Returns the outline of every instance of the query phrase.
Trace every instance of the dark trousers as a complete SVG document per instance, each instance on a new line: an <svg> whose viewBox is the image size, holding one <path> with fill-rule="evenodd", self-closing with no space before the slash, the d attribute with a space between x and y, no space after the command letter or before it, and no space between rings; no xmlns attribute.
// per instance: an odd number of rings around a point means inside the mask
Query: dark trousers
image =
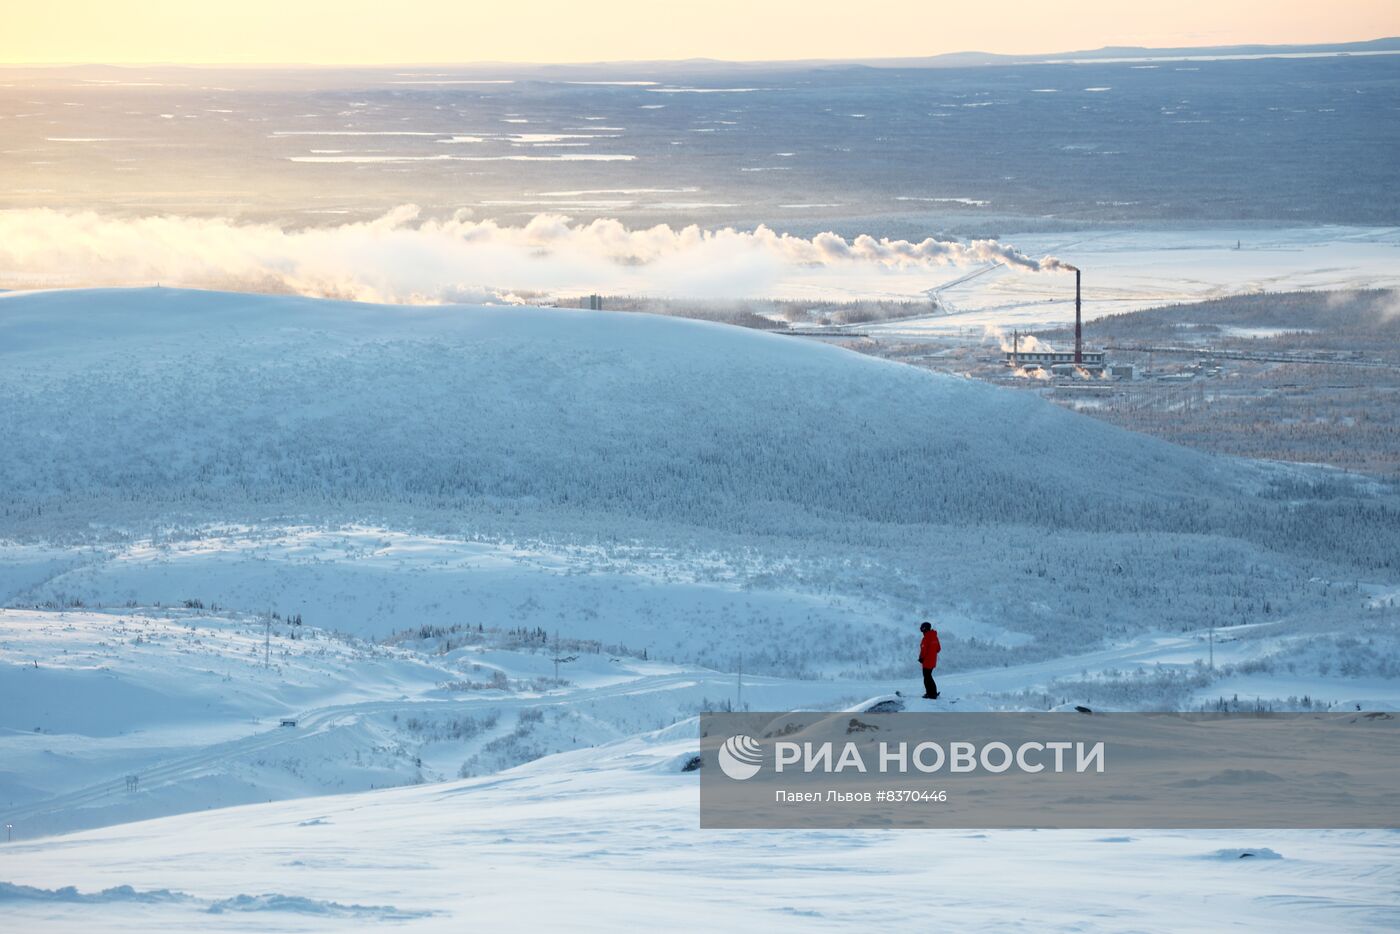
<svg viewBox="0 0 1400 934"><path fill-rule="evenodd" d="M932 673L934 669L930 668L922 668L923 680L924 684L925 694L931 696L936 696L938 692Z"/></svg>

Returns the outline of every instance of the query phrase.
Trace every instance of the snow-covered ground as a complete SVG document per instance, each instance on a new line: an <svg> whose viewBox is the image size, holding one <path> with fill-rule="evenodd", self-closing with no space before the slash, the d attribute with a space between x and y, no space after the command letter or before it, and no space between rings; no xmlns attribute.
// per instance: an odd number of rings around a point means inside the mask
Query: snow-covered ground
<svg viewBox="0 0 1400 934"><path fill-rule="evenodd" d="M259 621L180 611L5 611L0 617L5 683L3 755L9 795L28 792L31 803L3 812L20 836L0 849L0 902L8 922L26 930L276 929L335 930L393 922L415 930L459 930L465 924L612 930L621 925L795 929L915 925L931 916L960 929L1178 930L1215 928L1234 919L1281 930L1376 930L1400 921L1393 831L1020 832L700 831L696 824L698 782L682 768L697 749L693 711L736 696L733 675L585 652L566 664L568 685L531 685L550 671L553 649L445 648L439 637L380 646L312 631L273 638L268 668ZM1049 678L1059 670L1189 655L1189 641L1162 638L1111 653L1048 665L944 677L943 691L976 710L975 690ZM749 676L743 694L754 708L833 707L894 684L790 681ZM503 738L548 754L506 771L462 781L443 774L453 762ZM444 692L442 679L485 676L481 670L509 672L504 686ZM36 832L109 825L71 836L34 838ZM43 789L15 789L14 772ZM39 669L22 670L25 657L44 659Z"/></svg>
<svg viewBox="0 0 1400 934"><path fill-rule="evenodd" d="M760 709L826 709L917 687L913 678L792 679L655 660L646 651L562 637L526 626L412 630L377 643L263 616L182 607L108 610L0 609L0 816L22 838L219 806L417 783L494 772L551 753L613 741L728 705ZM1318 654L1316 640L1327 628L1289 621L1224 629L1210 632L1153 633L1086 652L1031 662L939 674L949 710L1043 709L1067 702L1089 702L1103 708L1152 706L1177 678L1187 678L1186 706L1206 706L1215 698L1314 698L1318 709L1400 709L1400 679L1376 675L1295 673L1259 666L1260 659ZM1135 686L1139 695L1105 704L1093 692ZM564 658L555 681L553 658Z"/></svg>
<svg viewBox="0 0 1400 934"><path fill-rule="evenodd" d="M696 777L679 769L696 748L693 721L666 730L542 760L490 778L228 809L108 828L49 841L17 842L0 851L6 879L0 898L8 922L23 929L145 931L157 929L334 931L393 923L402 929L455 931L468 927L613 931L622 928L768 930L909 929L930 924L960 930L1181 931L1245 927L1280 931L1383 930L1400 923L1393 831L1014 832L698 831Z"/></svg>
<svg viewBox="0 0 1400 934"><path fill-rule="evenodd" d="M410 784L492 772L544 755L657 729L737 698L759 705L816 707L845 702L879 689L881 685L828 681L796 681L750 674L741 685L735 675L621 654L612 646L540 638L532 630L478 631L473 627L437 636L412 633L381 644L276 620L187 609L139 610L0 610L0 762L0 814L20 838L230 804ZM562 658L557 682L552 660Z"/></svg>
<svg viewBox="0 0 1400 934"><path fill-rule="evenodd" d="M543 309L392 307L152 288L0 296L0 421L14 440L0 448L0 816L16 838L0 850L0 915L26 929L338 929L392 922L421 927L821 926L1175 930L1250 921L1287 929L1394 927L1398 910L1393 833L734 833L697 830L696 779L680 769L696 748L694 715L709 708L828 709L918 686L912 657L920 618L936 619L945 643L939 686L956 709L1277 707L1283 709L1400 708L1396 499L1390 489L1332 471L1230 460L1164 444L1063 411L1033 397L781 337L690 321Z"/></svg>

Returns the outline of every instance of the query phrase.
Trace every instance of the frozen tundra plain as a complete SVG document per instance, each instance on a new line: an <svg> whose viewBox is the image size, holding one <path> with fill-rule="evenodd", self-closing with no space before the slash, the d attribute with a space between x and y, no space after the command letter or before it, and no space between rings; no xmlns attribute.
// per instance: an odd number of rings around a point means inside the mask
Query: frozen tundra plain
<svg viewBox="0 0 1400 934"><path fill-rule="evenodd" d="M1394 490L1333 471L1217 458L1120 431L1026 396L785 338L683 320L541 309L388 307L154 288L13 294L0 297L0 463L0 811L15 840L0 845L0 911L20 930L336 930L389 923L408 929L726 925L738 929L949 925L962 929L1380 929L1400 923L1394 831L703 832L697 829L696 713L740 701L751 709L849 707L917 684L909 665L917 620L937 619L947 650L939 686L963 709L1043 709L1077 701L1112 709L1197 709L1222 703L1324 711L1397 708L1400 526Z"/></svg>

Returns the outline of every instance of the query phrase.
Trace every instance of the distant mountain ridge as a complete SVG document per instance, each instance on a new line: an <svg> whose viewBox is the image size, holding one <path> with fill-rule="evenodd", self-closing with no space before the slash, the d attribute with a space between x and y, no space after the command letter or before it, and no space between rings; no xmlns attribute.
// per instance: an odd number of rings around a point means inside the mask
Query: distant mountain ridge
<svg viewBox="0 0 1400 934"><path fill-rule="evenodd" d="M938 54L934 56L860 60L874 67L961 67L981 65L1003 65L1071 61L1105 61L1142 58L1149 59L1190 57L1277 56L1310 54L1400 53L1400 37L1384 37L1371 40L1343 43L1289 44L1249 44L1218 46L1151 47L1137 46L1106 46L1094 49L1047 53L1012 54L969 51Z"/></svg>
<svg viewBox="0 0 1400 934"><path fill-rule="evenodd" d="M1211 58L1365 54L1400 54L1400 37L1383 37L1342 43L1252 44L1168 47L1106 46L1094 49L1027 53L997 53L971 50L920 56L830 58L736 61L708 58L550 63L492 61L362 65L301 65L296 63L222 64L144 64L58 63L43 65L0 65L0 70L12 75L30 72L40 75L58 72L73 76L159 70L179 72L208 69L249 74L264 70L293 70L311 75L338 72L365 74L404 68L447 68L463 73L482 71L528 80L575 79L629 74L644 68L650 77L697 76L722 73L786 71L828 67L911 68L951 68L1079 61L1111 61L1129 59Z"/></svg>

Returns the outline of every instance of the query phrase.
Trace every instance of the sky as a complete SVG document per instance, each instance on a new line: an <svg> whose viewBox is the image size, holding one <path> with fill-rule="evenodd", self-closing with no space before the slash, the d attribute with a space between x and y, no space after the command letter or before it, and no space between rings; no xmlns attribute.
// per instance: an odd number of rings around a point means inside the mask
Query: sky
<svg viewBox="0 0 1400 934"><path fill-rule="evenodd" d="M735 60L898 57L971 50L1008 53L1067 51L1110 45L1158 46L1345 42L1400 34L1400 0L1060 0L1006 0L990 5L960 0L886 0L866 5L823 0L349 0L9 0L0 34L0 63L214 63L395 64L654 60L702 57Z"/></svg>

